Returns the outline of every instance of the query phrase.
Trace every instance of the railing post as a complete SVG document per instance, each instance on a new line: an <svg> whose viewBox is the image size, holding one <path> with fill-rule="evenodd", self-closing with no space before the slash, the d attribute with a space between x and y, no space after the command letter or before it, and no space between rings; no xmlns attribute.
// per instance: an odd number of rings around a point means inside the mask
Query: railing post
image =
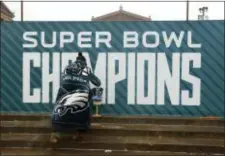
<svg viewBox="0 0 225 156"><path fill-rule="evenodd" d="M101 103L101 101L93 100L95 101L93 101L96 108L95 111L95 115L93 116L101 116L99 113L99 106Z"/></svg>

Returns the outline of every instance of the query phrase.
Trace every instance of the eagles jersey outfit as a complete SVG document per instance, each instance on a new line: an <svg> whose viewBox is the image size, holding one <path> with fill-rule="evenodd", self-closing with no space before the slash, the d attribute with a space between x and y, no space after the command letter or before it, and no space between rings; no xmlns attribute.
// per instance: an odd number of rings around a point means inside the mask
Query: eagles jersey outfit
<svg viewBox="0 0 225 156"><path fill-rule="evenodd" d="M56 131L65 132L65 131L69 132L70 130L74 131L74 128L78 130L84 130L89 128L90 124L90 100L92 96L92 92L90 88L90 82L94 84L94 85L98 87L101 85L101 81L91 71L86 65L86 62L78 60L73 63L67 66L64 71L61 78L61 84L57 95L55 109L54 107L52 118L52 123L53 127Z"/></svg>

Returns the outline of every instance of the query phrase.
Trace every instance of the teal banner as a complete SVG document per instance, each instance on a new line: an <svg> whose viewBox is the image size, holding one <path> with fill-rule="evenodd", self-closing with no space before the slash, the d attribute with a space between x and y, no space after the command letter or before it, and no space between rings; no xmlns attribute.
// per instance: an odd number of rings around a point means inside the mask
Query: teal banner
<svg viewBox="0 0 225 156"><path fill-rule="evenodd" d="M104 89L102 105L100 107L100 113L107 115L127 115L180 116L213 116L224 117L224 21L196 21L182 22L167 21L163 22L152 21L148 22L1 22L1 112L45 113L52 111L60 82L60 76L64 68L71 61L75 61L78 52L83 52L87 60L88 65L92 70L101 80Z"/></svg>

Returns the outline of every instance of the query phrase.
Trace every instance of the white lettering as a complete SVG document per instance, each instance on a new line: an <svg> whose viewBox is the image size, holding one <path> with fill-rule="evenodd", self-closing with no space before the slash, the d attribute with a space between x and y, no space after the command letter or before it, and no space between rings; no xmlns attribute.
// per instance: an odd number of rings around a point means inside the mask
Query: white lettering
<svg viewBox="0 0 225 156"><path fill-rule="evenodd" d="M35 35L36 37L38 33L36 32L26 32L24 33L23 34L23 38L26 42L27 41L32 43L25 43L23 44L23 48L33 48L37 47L38 43L36 39L37 38L34 38Z"/></svg>
<svg viewBox="0 0 225 156"><path fill-rule="evenodd" d="M136 72L135 67L136 69L136 54L134 53L128 53L128 75L127 79L128 87L127 85L128 89L128 93L127 98L128 104L135 104L136 89L135 80L136 73L134 72Z"/></svg>
<svg viewBox="0 0 225 156"><path fill-rule="evenodd" d="M168 92L171 102L172 105L179 105L180 89L180 53L173 53L172 58L172 69L171 73L169 67L167 60L166 55L165 53L159 53L158 56L158 61L157 63L158 67L158 71L157 78L158 76L157 89L157 104L159 105L163 105L165 102L165 84L167 87Z"/></svg>
<svg viewBox="0 0 225 156"><path fill-rule="evenodd" d="M52 84L52 103L54 103L56 99L56 97L59 87L60 81L59 76L60 78L60 69L59 58L60 54L58 53L53 53L52 62L52 71L51 75L49 69L50 68L49 57L49 53L44 52L43 54L42 52L42 102L44 103L48 103L50 102L49 98L50 88L49 86L51 82Z"/></svg>
<svg viewBox="0 0 225 156"><path fill-rule="evenodd" d="M155 53L138 53L137 58L137 69L138 73L137 74L137 104L141 104L145 105L150 104L155 104L155 74L156 58ZM148 80L147 78L148 85L144 83L145 77L145 73L146 71L145 66L145 62L149 63L148 64L148 70L147 68L148 74ZM145 96L145 87L143 87L147 85L147 96Z"/></svg>
<svg viewBox="0 0 225 156"><path fill-rule="evenodd" d="M149 32L145 32L143 35L143 45L148 48L154 48L158 46L160 42L159 34L157 32L153 31L147 31ZM152 43L147 43L147 36L154 36L154 42Z"/></svg>
<svg viewBox="0 0 225 156"><path fill-rule="evenodd" d="M183 90L181 94L182 94L182 105L191 106L198 106L200 105L201 83L201 79L200 79L196 77L191 75L190 72L190 62L193 61L193 68L200 68L201 66L201 54L199 53L183 53L182 56L182 80L186 81L192 84L192 97L190 97L190 91L186 90Z"/></svg>
<svg viewBox="0 0 225 156"><path fill-rule="evenodd" d="M31 95L31 87L30 74L31 68L30 64L32 60L33 64L33 67L40 67L40 53L34 52L30 53L28 52L24 52L23 55L23 102L26 103L40 103L40 89L38 88L34 88L33 91L33 95Z"/></svg>
<svg viewBox="0 0 225 156"><path fill-rule="evenodd" d="M72 43L74 39L74 34L71 32L61 32L60 35L60 48L63 48L66 42L67 43Z"/></svg>
<svg viewBox="0 0 225 156"><path fill-rule="evenodd" d="M176 47L180 48L182 41L184 37L184 33L186 32L182 31L179 33L179 37L178 38L175 32L171 32L170 36L168 37L167 33L165 32L167 31L164 31L162 32L165 44L168 49L171 45L173 40L175 42L176 46Z"/></svg>
<svg viewBox="0 0 225 156"><path fill-rule="evenodd" d="M201 44L200 43L196 44L198 43L194 44L196 43L192 43L192 32L190 31L188 31L187 37L188 35L187 42L189 43L187 43L190 48L201 48Z"/></svg>
<svg viewBox="0 0 225 156"><path fill-rule="evenodd" d="M51 48L55 47L57 43L56 38L56 32L53 32L52 34L52 38L51 36L52 40L52 43L46 43L46 37L47 39L45 32L41 32L41 43L43 46L43 47L47 48Z"/></svg>
<svg viewBox="0 0 225 156"><path fill-rule="evenodd" d="M109 53L108 56L108 94L107 98L108 96L107 102L108 100L108 104L115 104L115 89L116 83L124 79L125 79L126 75L126 57L125 53ZM118 71L117 75L115 72L116 66L116 60L118 60Z"/></svg>
<svg viewBox="0 0 225 156"><path fill-rule="evenodd" d="M138 45L138 33L137 32L129 31L125 31L124 33L123 42L124 48L136 48Z"/></svg>
<svg viewBox="0 0 225 156"><path fill-rule="evenodd" d="M100 47L100 43L105 43L105 45L109 48L111 48L112 47L110 43L111 39L111 34L108 32L101 32L97 31L96 34L96 45L95 45L98 49ZM105 36L107 38L101 38Z"/></svg>
<svg viewBox="0 0 225 156"><path fill-rule="evenodd" d="M77 38L78 42L78 46L82 48L91 48L92 46L90 42L91 42L91 38L92 32L81 32L79 33L78 34L78 40Z"/></svg>
<svg viewBox="0 0 225 156"><path fill-rule="evenodd" d="M106 102L106 53L98 53L98 57L95 67L95 72L94 70L95 76L96 74L101 81L101 86L103 89L102 100L102 104L105 104Z"/></svg>

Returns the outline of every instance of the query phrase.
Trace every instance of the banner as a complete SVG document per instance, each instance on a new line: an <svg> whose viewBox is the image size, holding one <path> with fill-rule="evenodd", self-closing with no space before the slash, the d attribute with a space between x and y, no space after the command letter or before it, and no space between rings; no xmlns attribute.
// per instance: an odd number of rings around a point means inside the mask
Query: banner
<svg viewBox="0 0 225 156"><path fill-rule="evenodd" d="M75 61L78 52L82 52L87 60L87 64L100 79L104 88L103 101L100 110L100 114L115 115L160 115L183 116L217 116L224 117L224 21L157 22L151 22L10 22L12 23L2 22L1 27L1 112L28 112L36 113L53 111L52 110L60 83L60 75L67 64L71 61Z"/></svg>

